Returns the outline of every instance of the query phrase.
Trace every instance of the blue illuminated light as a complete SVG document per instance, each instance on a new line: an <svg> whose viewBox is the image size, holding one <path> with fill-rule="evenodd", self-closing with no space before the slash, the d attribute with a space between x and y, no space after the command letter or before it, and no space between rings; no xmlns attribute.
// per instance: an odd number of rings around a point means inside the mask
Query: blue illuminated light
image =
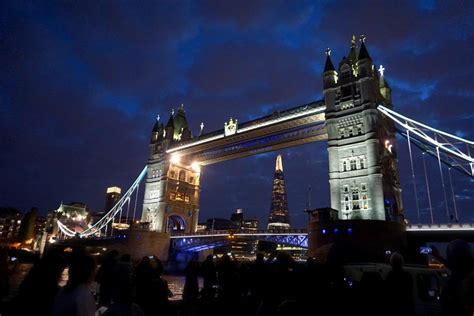
<svg viewBox="0 0 474 316"><path fill-rule="evenodd" d="M324 235L326 234L326 230L324 228L322 231L323 236Z"/></svg>
<svg viewBox="0 0 474 316"><path fill-rule="evenodd" d="M334 228L334 234L337 234L338 233L338 229L336 228Z"/></svg>
<svg viewBox="0 0 474 316"><path fill-rule="evenodd" d="M347 230L348 234L352 234L352 228L348 228Z"/></svg>

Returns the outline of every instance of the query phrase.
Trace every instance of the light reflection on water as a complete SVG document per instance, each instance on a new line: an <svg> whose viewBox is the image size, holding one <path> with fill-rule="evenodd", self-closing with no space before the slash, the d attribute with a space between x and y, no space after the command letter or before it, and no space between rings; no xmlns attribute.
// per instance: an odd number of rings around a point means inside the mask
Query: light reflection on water
<svg viewBox="0 0 474 316"><path fill-rule="evenodd" d="M17 292L21 283L31 268L33 264L22 263L17 265L15 272L10 278L10 294L7 298L7 300L11 299ZM168 283L168 285L174 296L169 299L172 301L181 300L185 281L185 277L176 275L163 275L163 277ZM60 280L59 285L63 286L67 283L68 277L68 268L66 268L63 273ZM94 281L91 286L91 290L94 294L98 292L98 284ZM202 278L199 278L199 285L202 289Z"/></svg>

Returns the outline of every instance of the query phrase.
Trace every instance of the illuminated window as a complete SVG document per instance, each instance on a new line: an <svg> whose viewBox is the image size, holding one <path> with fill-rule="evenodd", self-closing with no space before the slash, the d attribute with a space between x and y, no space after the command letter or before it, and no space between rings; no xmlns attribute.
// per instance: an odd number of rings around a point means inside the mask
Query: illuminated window
<svg viewBox="0 0 474 316"><path fill-rule="evenodd" d="M190 183L193 183L194 181L194 177L190 177L189 180Z"/></svg>
<svg viewBox="0 0 474 316"><path fill-rule="evenodd" d="M188 203L190 202L190 198L187 194L185 197L185 202Z"/></svg>
<svg viewBox="0 0 474 316"><path fill-rule="evenodd" d="M175 177L175 173L172 169L172 171L170 171L170 176L169 177L174 179Z"/></svg>
<svg viewBox="0 0 474 316"><path fill-rule="evenodd" d="M171 192L170 194L170 198L171 200L175 200L176 199L176 195L175 192Z"/></svg>
<svg viewBox="0 0 474 316"><path fill-rule="evenodd" d="M182 169L179 173L179 181L185 181L186 177L186 172L183 170Z"/></svg>

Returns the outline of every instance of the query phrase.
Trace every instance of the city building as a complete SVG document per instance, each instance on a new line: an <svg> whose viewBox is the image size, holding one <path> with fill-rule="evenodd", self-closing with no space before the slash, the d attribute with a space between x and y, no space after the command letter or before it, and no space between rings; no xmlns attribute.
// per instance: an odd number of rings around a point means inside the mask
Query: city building
<svg viewBox="0 0 474 316"><path fill-rule="evenodd" d="M260 221L256 218L251 218L253 219L244 219L242 225L242 229L247 230L258 230L259 222Z"/></svg>
<svg viewBox="0 0 474 316"><path fill-rule="evenodd" d="M230 220L235 223L238 227L242 227L243 225L244 218L243 215L243 210L240 208L236 210L236 212L231 214L231 216Z"/></svg>
<svg viewBox="0 0 474 316"><path fill-rule="evenodd" d="M259 222L257 218L247 219L244 218L244 213L242 209L238 208L235 213L232 213L231 216L230 220L240 229L247 230L258 230L258 226Z"/></svg>
<svg viewBox="0 0 474 316"><path fill-rule="evenodd" d="M268 229L289 229L290 225L286 191L283 172L282 159L281 155L278 155L276 159L275 171L274 175L272 192L270 213L268 223Z"/></svg>
<svg viewBox="0 0 474 316"><path fill-rule="evenodd" d="M112 209L114 205L116 205L119 200L120 200L121 194L121 188L116 186L111 186L113 187L108 187L106 191L106 197L105 202L104 211L107 212Z"/></svg>
<svg viewBox="0 0 474 316"><path fill-rule="evenodd" d="M89 211L85 204L77 202L73 202L68 204L61 203L57 210L54 211L58 219L70 229L76 232L80 232L86 229L88 225L91 221L91 216Z"/></svg>
<svg viewBox="0 0 474 316"><path fill-rule="evenodd" d="M228 219L222 218L212 218L208 219L206 224L207 228L207 230L235 230L240 229L240 226L239 226L232 221Z"/></svg>
<svg viewBox="0 0 474 316"><path fill-rule="evenodd" d="M17 240L18 235L23 215L19 210L9 207L0 207L0 245L7 245Z"/></svg>

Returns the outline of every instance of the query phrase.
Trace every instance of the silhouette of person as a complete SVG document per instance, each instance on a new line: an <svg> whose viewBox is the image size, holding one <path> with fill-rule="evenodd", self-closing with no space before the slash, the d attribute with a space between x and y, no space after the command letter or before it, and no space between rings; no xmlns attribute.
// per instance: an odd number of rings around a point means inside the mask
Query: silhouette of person
<svg viewBox="0 0 474 316"><path fill-rule="evenodd" d="M130 288L133 284L133 267L131 262L131 258L130 254L123 254L118 262L115 266L113 273L113 289L112 298L113 300L117 299L121 292L121 291L125 291Z"/></svg>
<svg viewBox="0 0 474 316"><path fill-rule="evenodd" d="M142 259L135 269L136 295L136 301L147 315L151 313L153 303L152 288L153 268L149 257L143 257Z"/></svg>
<svg viewBox="0 0 474 316"><path fill-rule="evenodd" d="M393 303L388 310L389 314L394 315L415 315L414 307L413 280L410 274L403 269L404 261L402 255L396 252L391 255L390 262L392 269L388 274L385 281L389 299Z"/></svg>
<svg viewBox="0 0 474 316"><path fill-rule="evenodd" d="M9 294L10 286L10 281L9 279L11 272L8 253L5 249L0 249L0 302Z"/></svg>
<svg viewBox="0 0 474 316"><path fill-rule="evenodd" d="M458 239L450 242L447 247L447 258L446 263L451 272L451 275L446 285L443 289L441 295L442 315L451 315L449 316L465 315L466 302L463 298L463 293L468 293L465 288L469 281L469 277L473 270L473 265L474 263L471 246L466 241Z"/></svg>
<svg viewBox="0 0 474 316"><path fill-rule="evenodd" d="M164 273L164 268L162 262L158 258L154 258L155 260L155 267L152 272L152 289L151 287L152 302L155 310L155 314L158 313L161 315L168 315L169 311L169 302L168 298L173 296L173 294L169 289L167 281L160 276Z"/></svg>
<svg viewBox="0 0 474 316"><path fill-rule="evenodd" d="M72 259L69 268L69 279L66 285L58 294L54 303L52 315L55 316L61 316L65 315L72 316L94 316L96 309L94 298L89 288L90 285L94 279L96 268L96 263L92 257L85 255L75 255Z"/></svg>
<svg viewBox="0 0 474 316"><path fill-rule="evenodd" d="M107 253L100 267L97 272L96 278L96 282L100 284L99 293L99 304L107 306L111 303L113 290L114 280L114 276L115 268L117 264L119 254L117 250L112 250Z"/></svg>
<svg viewBox="0 0 474 316"><path fill-rule="evenodd" d="M203 278L203 282L202 297L207 300L208 299L212 299L214 296L214 286L216 282L216 267L214 263L213 256L214 255L208 255L203 263L202 262L201 269L201 274Z"/></svg>
<svg viewBox="0 0 474 316"><path fill-rule="evenodd" d="M60 289L58 284L62 274L66 266L66 261L62 256L56 253L46 253L31 269L21 284L17 294L13 299L11 306L12 314L19 315L50 315L55 298Z"/></svg>
<svg viewBox="0 0 474 316"><path fill-rule="evenodd" d="M198 265L196 261L192 260L188 264L185 269L185 283L183 291L183 300L188 301L193 301L197 300L198 296L199 289L198 280Z"/></svg>

